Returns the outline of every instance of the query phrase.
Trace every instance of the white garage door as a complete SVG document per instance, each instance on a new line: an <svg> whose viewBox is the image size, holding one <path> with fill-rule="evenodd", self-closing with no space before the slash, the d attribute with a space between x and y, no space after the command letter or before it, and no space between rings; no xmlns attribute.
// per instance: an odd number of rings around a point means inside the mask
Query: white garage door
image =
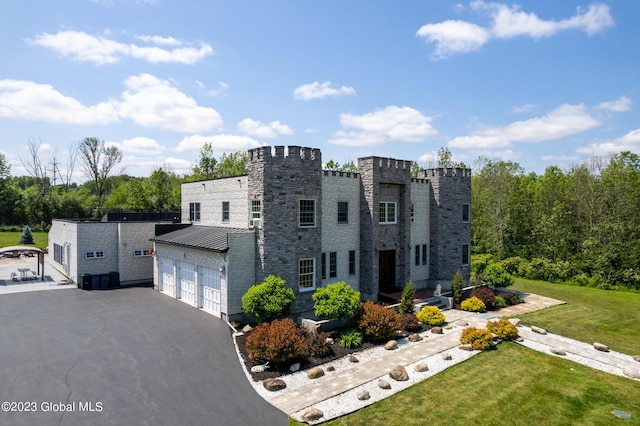
<svg viewBox="0 0 640 426"><path fill-rule="evenodd" d="M214 269L203 267L199 267L199 272L198 276L200 288L200 307L204 310L218 316L220 315L220 273Z"/></svg>
<svg viewBox="0 0 640 426"><path fill-rule="evenodd" d="M179 298L185 302L194 305L196 304L195 271L195 265L185 262L179 261L177 265L178 267L178 284Z"/></svg>
<svg viewBox="0 0 640 426"><path fill-rule="evenodd" d="M161 258L159 260L159 287L160 291L172 297L176 297L175 288L175 282L173 268L173 263L171 259Z"/></svg>

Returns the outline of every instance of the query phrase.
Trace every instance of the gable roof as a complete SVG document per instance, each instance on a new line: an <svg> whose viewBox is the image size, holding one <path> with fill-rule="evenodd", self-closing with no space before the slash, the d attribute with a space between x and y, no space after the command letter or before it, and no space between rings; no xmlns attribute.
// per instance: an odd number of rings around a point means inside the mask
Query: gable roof
<svg viewBox="0 0 640 426"><path fill-rule="evenodd" d="M228 235L232 233L253 233L253 230L237 228L202 226L191 226L151 238L152 242L175 245L218 252L225 252L229 250L228 241Z"/></svg>

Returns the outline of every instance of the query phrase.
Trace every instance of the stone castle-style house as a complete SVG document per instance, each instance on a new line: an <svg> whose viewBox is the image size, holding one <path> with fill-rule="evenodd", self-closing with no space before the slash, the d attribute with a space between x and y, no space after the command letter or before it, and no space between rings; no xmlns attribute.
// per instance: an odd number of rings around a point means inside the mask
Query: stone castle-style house
<svg viewBox="0 0 640 426"><path fill-rule="evenodd" d="M315 289L342 280L360 292L364 299L377 300L381 294L397 292L410 278L417 289L437 288L450 289L453 276L459 269L466 281L469 277L471 226L471 173L469 169L421 169L417 178L411 178L411 162L389 158L369 157L358 159L358 174L323 170L320 149L276 146L248 150L248 175L186 183L182 187L182 223L192 225L153 238L155 252L153 269L154 285L159 291L228 320L242 318L241 296L252 286L271 274L282 277L295 293L294 314L313 310L312 295Z"/></svg>

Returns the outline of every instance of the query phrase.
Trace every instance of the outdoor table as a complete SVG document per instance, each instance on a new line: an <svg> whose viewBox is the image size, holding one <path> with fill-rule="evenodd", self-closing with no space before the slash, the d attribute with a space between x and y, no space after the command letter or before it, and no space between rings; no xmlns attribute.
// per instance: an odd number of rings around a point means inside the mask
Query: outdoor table
<svg viewBox="0 0 640 426"><path fill-rule="evenodd" d="M18 268L18 270L21 274L21 278L24 279L28 278L27 277L27 274L30 270L30 268Z"/></svg>

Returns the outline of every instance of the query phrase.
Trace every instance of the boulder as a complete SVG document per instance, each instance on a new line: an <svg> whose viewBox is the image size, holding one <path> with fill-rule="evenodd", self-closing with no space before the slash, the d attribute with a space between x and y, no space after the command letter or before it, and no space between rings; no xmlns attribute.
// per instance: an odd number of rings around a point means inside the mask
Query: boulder
<svg viewBox="0 0 640 426"><path fill-rule="evenodd" d="M604 352L609 352L609 347L606 345L596 342L593 344L594 349Z"/></svg>
<svg viewBox="0 0 640 426"><path fill-rule="evenodd" d="M418 333L414 333L408 336L408 341L411 342L415 342L423 340L423 339Z"/></svg>
<svg viewBox="0 0 640 426"><path fill-rule="evenodd" d="M378 386L382 389L391 389L391 385L386 381L382 379L381 378L378 382Z"/></svg>
<svg viewBox="0 0 640 426"><path fill-rule="evenodd" d="M424 372L428 371L428 366L425 364L421 363L414 365L414 371L417 372Z"/></svg>
<svg viewBox="0 0 640 426"><path fill-rule="evenodd" d="M520 336L516 337L515 341L518 342L523 342L524 340L524 338Z"/></svg>
<svg viewBox="0 0 640 426"><path fill-rule="evenodd" d="M640 355L637 355L633 356L633 359L638 362L640 362Z"/></svg>
<svg viewBox="0 0 640 426"><path fill-rule="evenodd" d="M285 382L281 379L277 378L268 378L263 381L263 385L266 390L273 392L281 390L286 388L287 387Z"/></svg>
<svg viewBox="0 0 640 426"><path fill-rule="evenodd" d="M459 320L454 324L460 327L465 327L469 325L469 323L467 321L463 320Z"/></svg>
<svg viewBox="0 0 640 426"><path fill-rule="evenodd" d="M384 347L387 350L392 350L397 349L398 345L396 340L391 340L387 342Z"/></svg>
<svg viewBox="0 0 640 426"><path fill-rule="evenodd" d="M470 344L462 344L458 346L459 349L467 351L472 351L474 350L472 345Z"/></svg>
<svg viewBox="0 0 640 426"><path fill-rule="evenodd" d="M295 372L299 371L301 367L300 364L301 363L293 363L289 368L290 372L294 373Z"/></svg>
<svg viewBox="0 0 640 426"><path fill-rule="evenodd" d="M326 343L330 345L333 345L335 343L333 338L327 337L325 340Z"/></svg>
<svg viewBox="0 0 640 426"><path fill-rule="evenodd" d="M531 331L536 333L544 335L548 333L547 332L545 329L535 326L531 326Z"/></svg>
<svg viewBox="0 0 640 426"><path fill-rule="evenodd" d="M627 376L634 379L640 379L640 370L633 369L626 367L624 368L622 368L622 372Z"/></svg>
<svg viewBox="0 0 640 426"><path fill-rule="evenodd" d="M442 359L446 361L451 360L452 358L452 356L448 353L442 353Z"/></svg>
<svg viewBox="0 0 640 426"><path fill-rule="evenodd" d="M320 367L316 367L309 369L307 372L307 377L310 379L316 379L321 377L325 374L323 369Z"/></svg>
<svg viewBox="0 0 640 426"><path fill-rule="evenodd" d="M397 381L407 381L409 378L408 374L406 370L403 366L397 366L393 368L389 374L389 376L393 379Z"/></svg>
<svg viewBox="0 0 640 426"><path fill-rule="evenodd" d="M445 326L444 327L445 330L450 330L454 328L454 325L449 324Z"/></svg>
<svg viewBox="0 0 640 426"><path fill-rule="evenodd" d="M434 326L436 327L432 327L430 331L434 334L443 334L443 328L438 326Z"/></svg>
<svg viewBox="0 0 640 426"><path fill-rule="evenodd" d="M316 408L312 408L308 410L302 415L302 417L303 421L307 422L307 423L316 421L323 417L324 413L320 410Z"/></svg>
<svg viewBox="0 0 640 426"><path fill-rule="evenodd" d="M511 318L513 319L509 319L509 323L510 321L514 326L518 327L520 324L520 319L516 318Z"/></svg>
<svg viewBox="0 0 640 426"><path fill-rule="evenodd" d="M335 367L332 365L331 365L327 367L327 371L330 372L331 372L335 371Z"/></svg>
<svg viewBox="0 0 640 426"><path fill-rule="evenodd" d="M496 324L500 322L499 318L495 317L490 319L489 318L488 322Z"/></svg>
<svg viewBox="0 0 640 426"><path fill-rule="evenodd" d="M359 359L353 355L349 355L349 358L348 358L350 362L354 363L358 363L359 361Z"/></svg>
<svg viewBox="0 0 640 426"><path fill-rule="evenodd" d="M370 399L370 395L368 391L363 389L363 390L358 391L357 395L357 399L360 400L366 400Z"/></svg>
<svg viewBox="0 0 640 426"><path fill-rule="evenodd" d="M551 347L550 350L550 352L556 355L562 356L566 356L566 351L560 348L555 347Z"/></svg>
<svg viewBox="0 0 640 426"><path fill-rule="evenodd" d="M249 333L254 329L249 325L248 324L244 326L241 331L245 334Z"/></svg>

